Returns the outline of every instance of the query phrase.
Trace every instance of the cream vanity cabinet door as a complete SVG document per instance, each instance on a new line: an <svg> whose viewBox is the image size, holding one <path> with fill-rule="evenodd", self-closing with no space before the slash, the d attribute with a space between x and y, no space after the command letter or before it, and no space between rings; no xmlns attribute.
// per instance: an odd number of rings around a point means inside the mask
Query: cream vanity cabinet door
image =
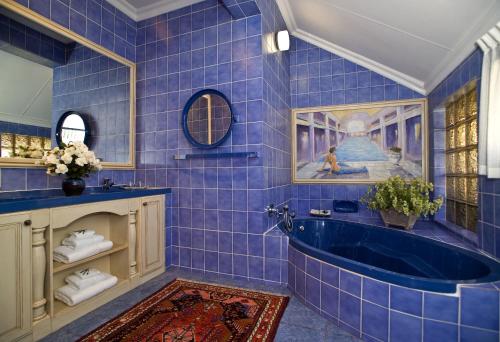
<svg viewBox="0 0 500 342"><path fill-rule="evenodd" d="M31 319L32 313L31 302L31 213L20 213L18 214L10 214L0 215L0 333L0 341L13 341L31 332Z"/></svg>
<svg viewBox="0 0 500 342"><path fill-rule="evenodd" d="M164 266L165 251L165 234L164 230L165 226L164 219L164 196L153 196L141 198L140 215L139 238L140 242L139 247L139 258L140 274L145 275Z"/></svg>

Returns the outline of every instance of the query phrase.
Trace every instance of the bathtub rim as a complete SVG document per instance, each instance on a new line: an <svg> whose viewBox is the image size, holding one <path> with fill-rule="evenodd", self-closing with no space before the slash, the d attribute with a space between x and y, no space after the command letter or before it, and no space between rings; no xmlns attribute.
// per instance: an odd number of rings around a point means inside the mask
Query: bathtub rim
<svg viewBox="0 0 500 342"><path fill-rule="evenodd" d="M398 234L407 234L405 236L421 240L445 248L451 249L459 253L465 254L485 264L491 271L488 275L480 278L464 280L446 280L431 278L426 278L408 275L391 271L378 267L369 265L324 251L312 246L285 232L289 239L289 244L301 252L314 258L342 269L394 285L406 287L418 290L449 294L456 293L460 285L464 286L471 285L491 284L500 280L500 263L496 260L486 255L447 243L412 233L376 225L338 219L324 218L298 218L293 222L302 221L322 221L346 223L359 225L371 229L382 229ZM279 228L284 231L280 223Z"/></svg>

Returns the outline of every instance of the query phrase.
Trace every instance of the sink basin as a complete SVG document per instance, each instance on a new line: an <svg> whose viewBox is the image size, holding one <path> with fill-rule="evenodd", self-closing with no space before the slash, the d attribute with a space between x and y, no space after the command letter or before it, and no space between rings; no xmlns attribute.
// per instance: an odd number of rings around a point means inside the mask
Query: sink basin
<svg viewBox="0 0 500 342"><path fill-rule="evenodd" d="M140 190L149 189L149 187L145 186L121 186L119 187L125 190Z"/></svg>

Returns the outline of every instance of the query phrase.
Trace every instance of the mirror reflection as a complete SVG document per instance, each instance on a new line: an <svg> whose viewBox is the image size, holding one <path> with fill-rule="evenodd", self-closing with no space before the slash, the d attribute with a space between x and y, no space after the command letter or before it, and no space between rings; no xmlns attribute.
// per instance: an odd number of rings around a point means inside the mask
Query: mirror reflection
<svg viewBox="0 0 500 342"><path fill-rule="evenodd" d="M67 112L60 118L58 124L57 123L56 140L58 145L61 145L61 143L67 144L73 142L82 142L89 146L90 136L91 133L87 121L84 116L79 113L75 112Z"/></svg>
<svg viewBox="0 0 500 342"><path fill-rule="evenodd" d="M232 115L231 108L227 100L222 94L212 93L203 93L196 97L192 102L187 115L187 127L188 133L192 140L197 144L211 146L219 144L226 136L229 132L232 121Z"/></svg>
<svg viewBox="0 0 500 342"><path fill-rule="evenodd" d="M95 152L96 156L105 162L128 163L131 159L129 150L130 142L130 67L36 23L0 7L0 156L5 157L39 158L41 152L56 146L61 142L83 141ZM58 123L64 115L64 122L60 122L61 128L58 136ZM66 115L69 111L75 115Z"/></svg>

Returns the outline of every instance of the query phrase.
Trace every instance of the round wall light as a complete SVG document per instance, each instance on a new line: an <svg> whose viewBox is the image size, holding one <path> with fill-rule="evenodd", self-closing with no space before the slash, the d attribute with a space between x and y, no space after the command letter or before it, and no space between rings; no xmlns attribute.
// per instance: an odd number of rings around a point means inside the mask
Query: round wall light
<svg viewBox="0 0 500 342"><path fill-rule="evenodd" d="M283 51L288 51L290 48L290 39L289 32L286 30L281 31L277 32L276 37L276 43L278 50Z"/></svg>

